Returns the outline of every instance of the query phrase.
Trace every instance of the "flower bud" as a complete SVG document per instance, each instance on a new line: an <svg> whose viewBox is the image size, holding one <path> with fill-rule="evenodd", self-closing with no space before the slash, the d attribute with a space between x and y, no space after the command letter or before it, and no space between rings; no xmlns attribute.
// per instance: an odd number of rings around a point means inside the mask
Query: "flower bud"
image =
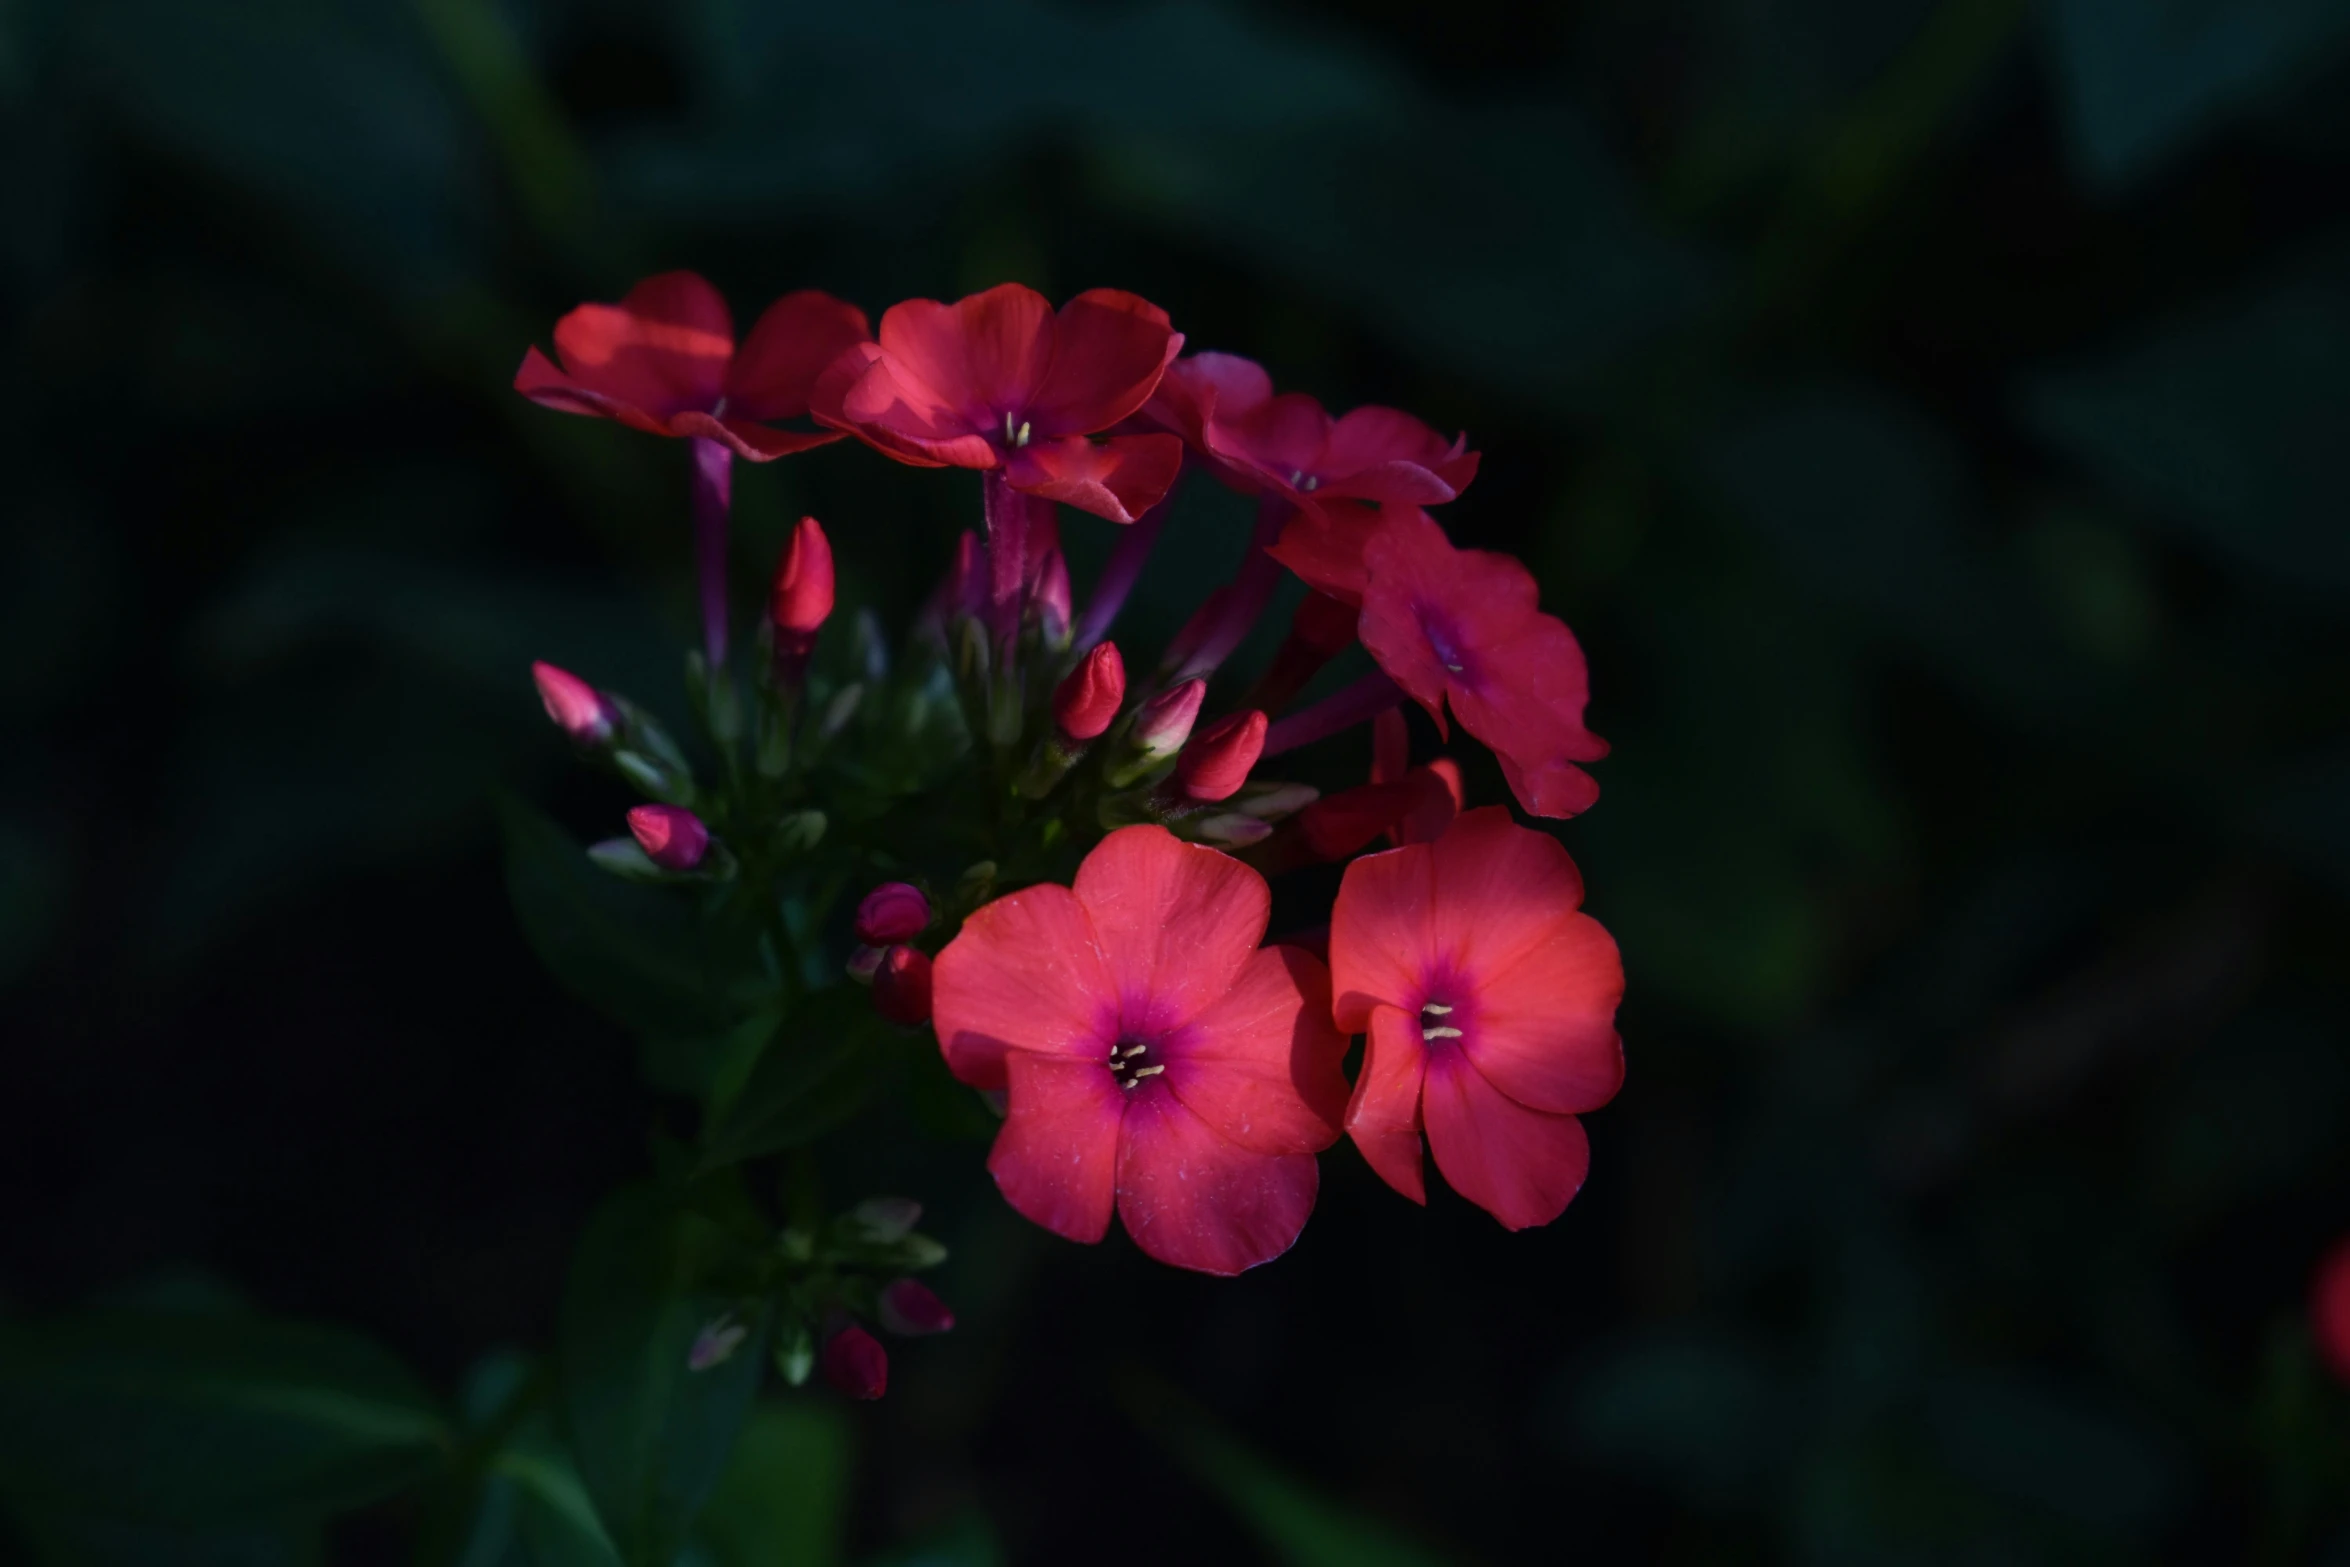
<svg viewBox="0 0 2350 1567"><path fill-rule="evenodd" d="M1262 841L1271 836L1275 829L1271 823L1243 812L1220 812L1185 823L1189 830L1182 835L1224 848L1242 848Z"/></svg>
<svg viewBox="0 0 2350 1567"><path fill-rule="evenodd" d="M697 1373L712 1369L728 1360L748 1335L748 1328L736 1320L731 1313L726 1313L704 1325L689 1348L687 1370Z"/></svg>
<svg viewBox="0 0 2350 1567"><path fill-rule="evenodd" d="M1060 683L1053 698L1055 721L1060 732L1072 741L1091 741L1106 731L1124 702L1126 679L1123 659L1115 643L1106 641L1096 645Z"/></svg>
<svg viewBox="0 0 2350 1567"><path fill-rule="evenodd" d="M1177 762L1176 779L1184 795L1195 801L1222 801L1241 789L1263 749L1269 721L1265 712L1251 710L1224 718L1190 739Z"/></svg>
<svg viewBox="0 0 2350 1567"><path fill-rule="evenodd" d="M876 1008L888 1021L912 1028L928 1024L932 1014L932 960L915 947L900 945L889 948L873 974L873 991Z"/></svg>
<svg viewBox="0 0 2350 1567"><path fill-rule="evenodd" d="M1261 782L1247 785L1233 803L1237 810L1267 822L1284 820L1316 802L1322 796L1318 789L1302 783Z"/></svg>
<svg viewBox="0 0 2350 1567"><path fill-rule="evenodd" d="M870 985L885 954L884 949L859 944L852 952L846 964L846 974L854 983Z"/></svg>
<svg viewBox="0 0 2350 1567"><path fill-rule="evenodd" d="M2310 1305L2311 1330L2323 1359L2338 1377L2350 1384L2350 1237L2337 1242L2321 1261L2312 1282Z"/></svg>
<svg viewBox="0 0 2350 1567"><path fill-rule="evenodd" d="M832 612L835 601L835 572L830 542L814 517L803 517L795 528L779 562L770 597L769 616L773 642L773 674L778 685L790 690L803 681L818 630Z"/></svg>
<svg viewBox="0 0 2350 1567"><path fill-rule="evenodd" d="M920 1203L911 1199L895 1197L874 1197L860 1202L850 1212L848 1217L862 1239L878 1244L891 1244L903 1239L919 1220L923 1210Z"/></svg>
<svg viewBox="0 0 2350 1567"><path fill-rule="evenodd" d="M1190 736L1206 691L1205 681L1194 679L1177 686L1144 704L1136 715L1133 732L1136 743L1154 761L1180 752Z"/></svg>
<svg viewBox="0 0 2350 1567"><path fill-rule="evenodd" d="M552 664L541 661L532 663L533 677L547 715L575 744L596 749L610 744L617 732L620 716L613 704L584 680Z"/></svg>
<svg viewBox="0 0 2350 1567"><path fill-rule="evenodd" d="M858 941L868 946L883 947L906 941L919 934L930 922L932 912L927 898L918 888L903 882L889 882L876 887L861 901L855 914L854 928Z"/></svg>
<svg viewBox="0 0 2350 1567"><path fill-rule="evenodd" d="M1045 555L1031 599L1038 618L1040 639L1046 647L1056 652L1066 649L1070 643L1073 614L1073 596L1065 557L1059 549L1052 549Z"/></svg>
<svg viewBox="0 0 2350 1567"><path fill-rule="evenodd" d="M888 1331L901 1336L921 1336L949 1331L955 1324L954 1312L932 1291L915 1279L901 1277L884 1288L880 1295L878 1313L881 1323Z"/></svg>
<svg viewBox="0 0 2350 1567"><path fill-rule="evenodd" d="M627 814L629 828L648 859L663 870L675 872L689 871L701 864L708 850L711 837L702 821L692 812L677 806L649 804L632 808Z"/></svg>
<svg viewBox="0 0 2350 1567"><path fill-rule="evenodd" d="M852 1324L835 1333L824 1345L821 1355L821 1366L827 1381L836 1389L849 1397L865 1400L880 1399L886 1390L888 1366L886 1351L877 1339L861 1327Z"/></svg>

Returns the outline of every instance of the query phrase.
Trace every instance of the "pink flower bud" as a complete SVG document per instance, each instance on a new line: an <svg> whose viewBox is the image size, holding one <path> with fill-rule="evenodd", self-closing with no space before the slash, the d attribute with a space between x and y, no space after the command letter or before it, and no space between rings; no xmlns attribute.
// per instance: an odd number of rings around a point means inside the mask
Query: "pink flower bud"
<svg viewBox="0 0 2350 1567"><path fill-rule="evenodd" d="M932 1012L932 959L914 947L899 945L887 950L873 976L874 1005L884 1018L903 1026L918 1027L930 1023Z"/></svg>
<svg viewBox="0 0 2350 1567"><path fill-rule="evenodd" d="M919 934L930 922L932 911L926 896L917 888L904 882L888 882L875 888L864 897L856 911L854 929L859 943L874 947L886 947L906 941Z"/></svg>
<svg viewBox="0 0 2350 1567"><path fill-rule="evenodd" d="M1123 658L1115 644L1107 641L1097 644L1061 682L1054 694L1054 716L1060 732L1072 741L1090 741L1105 732L1123 704L1126 686Z"/></svg>
<svg viewBox="0 0 2350 1567"><path fill-rule="evenodd" d="M2324 1362L2346 1383L2350 1383L2350 1237L2346 1237L2331 1248L2321 1261L2311 1284L2310 1313L2312 1332Z"/></svg>
<svg viewBox="0 0 2350 1567"><path fill-rule="evenodd" d="M627 814L629 828L649 860L666 871L690 871L700 864L707 853L710 838L706 827L694 813L683 808L664 804L647 804L632 808Z"/></svg>
<svg viewBox="0 0 2350 1567"><path fill-rule="evenodd" d="M795 528L780 561L771 592L770 616L779 650L791 648L803 655L835 606L835 576L832 552L827 536L814 517L803 517Z"/></svg>
<svg viewBox="0 0 2350 1567"><path fill-rule="evenodd" d="M1033 593L1032 602L1037 612L1042 640L1049 647L1060 649L1068 645L1073 614L1073 595L1065 557L1059 549L1052 549L1045 555Z"/></svg>
<svg viewBox="0 0 2350 1567"><path fill-rule="evenodd" d="M587 747L600 747L611 743L618 726L618 713L612 704L588 683L556 666L542 661L532 664L533 677L547 715L574 743Z"/></svg>
<svg viewBox="0 0 2350 1567"><path fill-rule="evenodd" d="M823 1375L832 1386L847 1396L863 1400L876 1400L883 1396L887 1386L888 1361L886 1352L880 1342L860 1326L850 1325L832 1336L824 1345L820 1359Z"/></svg>
<svg viewBox="0 0 2350 1567"><path fill-rule="evenodd" d="M1269 721L1265 712L1251 710L1221 719L1190 739L1177 763L1176 778L1187 798L1208 802L1224 800L1239 790L1263 750Z"/></svg>
<svg viewBox="0 0 2350 1567"><path fill-rule="evenodd" d="M1144 752L1155 757L1164 757L1179 752L1189 737L1205 695L1205 680L1193 679L1175 687L1143 705L1135 718L1134 737Z"/></svg>
<svg viewBox="0 0 2350 1567"><path fill-rule="evenodd" d="M912 1278L899 1278L884 1288L879 1299L880 1322L888 1331L901 1336L922 1336L951 1330L955 1322L953 1312L933 1291Z"/></svg>

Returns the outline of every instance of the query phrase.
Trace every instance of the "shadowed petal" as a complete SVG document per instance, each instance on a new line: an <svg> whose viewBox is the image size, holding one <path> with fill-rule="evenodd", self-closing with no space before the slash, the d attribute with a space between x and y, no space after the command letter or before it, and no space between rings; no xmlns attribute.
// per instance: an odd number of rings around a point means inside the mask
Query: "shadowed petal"
<svg viewBox="0 0 2350 1567"><path fill-rule="evenodd" d="M1180 472L1183 447L1177 437L1140 433L1096 440L1080 435L1035 440L1002 454L1007 477L1015 489L1078 508L1114 522L1129 523L1164 497Z"/></svg>
<svg viewBox="0 0 2350 1567"><path fill-rule="evenodd" d="M1053 314L1048 300L1023 285L1008 282L948 305L925 299L906 300L884 313L878 335L882 350L906 385L926 389L934 406L954 409L963 429L993 434L1001 412L1027 408L1044 380L1053 358ZM859 413L852 399L852 417L871 417Z"/></svg>
<svg viewBox="0 0 2350 1567"><path fill-rule="evenodd" d="M984 1090L1004 1087L1004 1052L1014 1050L1102 1060L1114 1038L1118 1001L1087 913L1069 889L1045 883L996 900L972 914L936 960L933 973L933 1022L947 1064L961 1081Z"/></svg>
<svg viewBox="0 0 2350 1567"><path fill-rule="evenodd" d="M669 434L713 439L728 447L734 454L749 461L762 462L829 444L842 438L843 432L828 430L809 432L777 429L730 416L722 419L693 410L675 416L668 425Z"/></svg>
<svg viewBox="0 0 2350 1567"><path fill-rule="evenodd" d="M1430 846L1412 845L1354 859L1347 867L1333 907L1330 944L1335 1022L1346 1033L1362 1032L1369 1024L1373 1007L1379 1003L1417 1009L1436 953L1431 910L1435 894L1434 851Z"/></svg>
<svg viewBox="0 0 2350 1567"><path fill-rule="evenodd" d="M1395 1190L1423 1206L1426 1202L1421 1127L1421 1095L1427 1056L1416 1019L1393 1006L1380 1006L1370 1016L1364 1059L1344 1116L1345 1129L1373 1170Z"/></svg>
<svg viewBox="0 0 2350 1567"><path fill-rule="evenodd" d="M566 373L580 386L663 419L686 408L710 409L722 392L733 347L731 318L723 299L709 283L692 272L672 272L639 282L618 305L586 304L560 319L554 333L557 354Z"/></svg>
<svg viewBox="0 0 2350 1567"><path fill-rule="evenodd" d="M1334 1143L1349 1090L1340 1065L1348 1042L1329 1022L1329 978L1323 963L1298 948L1278 946L1257 950L1229 991L1152 1054L1166 1056L1166 1085L1221 1137L1253 1152L1271 1154L1313 1153Z"/></svg>
<svg viewBox="0 0 2350 1567"><path fill-rule="evenodd" d="M1142 408L1183 343L1162 309L1130 293L1107 288L1082 292L1063 305L1052 323L1050 364L1034 391L1018 404L1037 437L1060 437L1101 432Z"/></svg>
<svg viewBox="0 0 2350 1567"><path fill-rule="evenodd" d="M630 403L590 389L571 378L534 348L527 350L513 383L514 390L543 406L570 413L609 418L647 433L670 434L668 421Z"/></svg>
<svg viewBox="0 0 2350 1567"><path fill-rule="evenodd" d="M758 423L801 417L808 412L811 391L819 377L850 348L871 338L864 311L820 291L801 289L776 300L762 314L734 356L725 385L728 415Z"/></svg>
<svg viewBox="0 0 2350 1567"><path fill-rule="evenodd" d="M1589 1167L1587 1136L1574 1116L1548 1114L1522 1106L1495 1087L1457 1050L1430 1052L1421 1102L1429 1146L1440 1171L1455 1190L1513 1230L1546 1224L1557 1217L1580 1188Z"/></svg>
<svg viewBox="0 0 2350 1567"><path fill-rule="evenodd" d="M1067 1239L1097 1243L1106 1233L1119 1179L1119 1151L1125 1096L1102 1063L1013 1051L1007 1059L1008 1115L989 1156L988 1167L1008 1203L1025 1217Z"/></svg>
<svg viewBox="0 0 2350 1567"><path fill-rule="evenodd" d="M1116 1206L1136 1245L1160 1262L1217 1275L1232 1276L1280 1255L1293 1244L1310 1214L1318 1189L1318 1165L1311 1154L1271 1155L1252 1153L1221 1137L1174 1094L1147 1084L1130 1094L1119 1151Z"/></svg>
<svg viewBox="0 0 2350 1567"><path fill-rule="evenodd" d="M1595 921L1580 912L1551 927L1546 939L1502 970L1482 972L1473 1000L1452 1021L1465 1030L1459 1045L1479 1071L1498 1088L1527 1107L1553 1113L1583 1113L1607 1103L1621 1086L1625 1063L1614 1017L1624 989L1623 969L1614 939Z"/></svg>

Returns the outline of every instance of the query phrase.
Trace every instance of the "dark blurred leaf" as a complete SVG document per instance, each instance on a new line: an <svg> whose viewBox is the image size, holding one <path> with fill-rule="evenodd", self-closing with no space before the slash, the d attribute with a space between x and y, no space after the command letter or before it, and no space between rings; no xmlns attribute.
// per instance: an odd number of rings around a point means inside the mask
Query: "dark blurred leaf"
<svg viewBox="0 0 2350 1567"><path fill-rule="evenodd" d="M2233 1206L2271 1196L2318 1168L2341 1142L2346 1110L2350 1110L2350 1062L2323 1024L2289 1014L2255 1013L2232 1024L2204 1046L2167 1094L2153 1150L2153 1188L2188 1224L2213 1219Z"/></svg>
<svg viewBox="0 0 2350 1567"><path fill-rule="evenodd" d="M157 1522L283 1519L372 1501L423 1477L447 1452L449 1429L430 1397L394 1358L364 1338L335 1328L218 1313L104 1313L52 1324L9 1327L0 1338L0 1490L57 1509Z"/></svg>
<svg viewBox="0 0 2350 1567"><path fill-rule="evenodd" d="M566 1425L582 1478L612 1543L628 1567L670 1567L703 1504L719 1481L762 1374L767 1352L763 1319L728 1360L701 1372L688 1370L688 1354L700 1329L740 1303L717 1288L712 1277L724 1260L727 1240L709 1221L679 1210L661 1192L640 1188L623 1191L598 1210L583 1233L565 1292L559 1323L559 1355Z"/></svg>
<svg viewBox="0 0 2350 1567"><path fill-rule="evenodd" d="M2212 120L2240 111L2277 86L2309 74L2350 37L2350 7L2337 0L2052 0L2041 10L2063 100L2074 161L2095 183L2117 188L2151 171L2161 159Z"/></svg>
<svg viewBox="0 0 2350 1567"><path fill-rule="evenodd" d="M732 1011L721 987L722 974L685 897L674 890L627 883L596 868L577 844L533 808L510 798L502 803L508 890L527 939L551 972L569 989L613 1019L638 1032L660 1037L715 1030L727 1024Z"/></svg>
<svg viewBox="0 0 2350 1567"><path fill-rule="evenodd" d="M933 1532L914 1545L867 1560L862 1567L1003 1567L1009 1557L984 1515L974 1509L966 1512L945 1528Z"/></svg>
<svg viewBox="0 0 2350 1567"><path fill-rule="evenodd" d="M2002 1497L2029 1503L2098 1533L2135 1538L2148 1537L2186 1501L2181 1470L2157 1437L2118 1413L2088 1400L2004 1373L1949 1377L1934 1388L1927 1399L1927 1423L1952 1466Z"/></svg>
<svg viewBox="0 0 2350 1567"><path fill-rule="evenodd" d="M309 1567L324 1560L319 1530L313 1525L260 1525L243 1529L196 1529L82 1516L55 1516L30 1511L23 1525L37 1560L47 1567Z"/></svg>
<svg viewBox="0 0 2350 1567"><path fill-rule="evenodd" d="M619 1567L619 1558L603 1528L577 1470L542 1409L531 1407L505 1434L485 1464L473 1523L458 1558L457 1567ZM468 1374L461 1399L468 1422L478 1428L497 1425L515 1399L533 1399L530 1363L512 1352L496 1352L477 1363Z"/></svg>
<svg viewBox="0 0 2350 1567"><path fill-rule="evenodd" d="M2207 551L2298 589L2350 592L2350 471L2340 457L2350 446L2350 240L2343 240L2292 270L2192 319L2163 327L2099 362L2035 378L2024 389L2023 412L2040 434L2158 518L2186 531Z"/></svg>
<svg viewBox="0 0 2350 1567"><path fill-rule="evenodd" d="M1668 1482L1698 1500L1716 1503L1749 1496L1763 1479L1786 1463L1805 1438L1803 1401L1797 1389L1756 1352L1737 1344L1708 1337L1661 1338L1628 1344L1578 1373L1563 1387L1562 1436L1569 1449L1580 1456Z"/></svg>
<svg viewBox="0 0 2350 1567"><path fill-rule="evenodd" d="M719 1567L831 1567L840 1560L851 1476L850 1430L838 1407L811 1396L756 1404L744 1425L732 1457L704 1513L697 1533Z"/></svg>
<svg viewBox="0 0 2350 1567"><path fill-rule="evenodd" d="M706 1133L703 1167L714 1168L806 1143L854 1113L883 1076L893 1069L898 1032L877 1015L870 992L858 986L842 985L807 998L781 1020L772 1039L729 1106Z"/></svg>
<svg viewBox="0 0 2350 1567"><path fill-rule="evenodd" d="M2340 887L2350 887L2350 748L2337 747L2295 764L2271 785L2256 806L2252 827L2261 837L2295 855Z"/></svg>
<svg viewBox="0 0 2350 1567"><path fill-rule="evenodd" d="M1168 1435L1192 1469L1232 1507L1273 1560L1287 1567L1436 1567L1448 1558L1422 1547L1375 1516L1333 1502L1288 1475L1262 1457L1194 1419L1179 1420Z"/></svg>

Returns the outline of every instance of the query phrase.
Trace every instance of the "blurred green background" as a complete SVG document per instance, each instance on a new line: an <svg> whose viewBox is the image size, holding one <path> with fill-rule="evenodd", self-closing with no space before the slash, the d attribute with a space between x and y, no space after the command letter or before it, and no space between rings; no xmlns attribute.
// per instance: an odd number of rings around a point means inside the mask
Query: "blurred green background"
<svg viewBox="0 0 2350 1567"><path fill-rule="evenodd" d="M561 311L671 266L705 271L748 319L777 292L820 285L868 308L1000 282L1139 290L1202 347L1243 351L1335 407L1378 400L1470 434L1486 466L1445 519L1459 539L1523 553L1591 653L1603 801L1563 830L1627 959L1628 1088L1591 1122L1593 1178L1559 1224L1513 1238L1446 1193L1416 1210L1335 1149L1318 1215L1288 1259L1227 1284L1048 1239L1001 1209L972 1145L852 1138L827 1181L930 1202L962 1327L899 1352L885 1402L776 1404L714 1562L2350 1562L2350 1393L2321 1374L2301 1316L2308 1267L2350 1205L2350 5L2340 0L1293 0L1284 4L678 0L10 0L0 12L0 274L7 338L0 580L1 1312L218 1295L362 1328L451 1397L548 1342L568 1250L592 1201L647 1166L648 1099L626 1038L546 978L518 934L500 878L495 791L548 801L578 833L608 832L623 799L570 769L526 678L540 656L673 711L689 618L682 448L524 404L507 381ZM803 509L833 529L850 595L902 622L977 511L975 484L837 447L739 476L745 581ZM180 1537L16 1520L13 1547L70 1560L401 1561L416 1520L393 1506L317 1529ZM1214 498L1132 622L1166 631L1236 554L1246 523ZM1105 530L1071 519L1081 566Z"/></svg>

